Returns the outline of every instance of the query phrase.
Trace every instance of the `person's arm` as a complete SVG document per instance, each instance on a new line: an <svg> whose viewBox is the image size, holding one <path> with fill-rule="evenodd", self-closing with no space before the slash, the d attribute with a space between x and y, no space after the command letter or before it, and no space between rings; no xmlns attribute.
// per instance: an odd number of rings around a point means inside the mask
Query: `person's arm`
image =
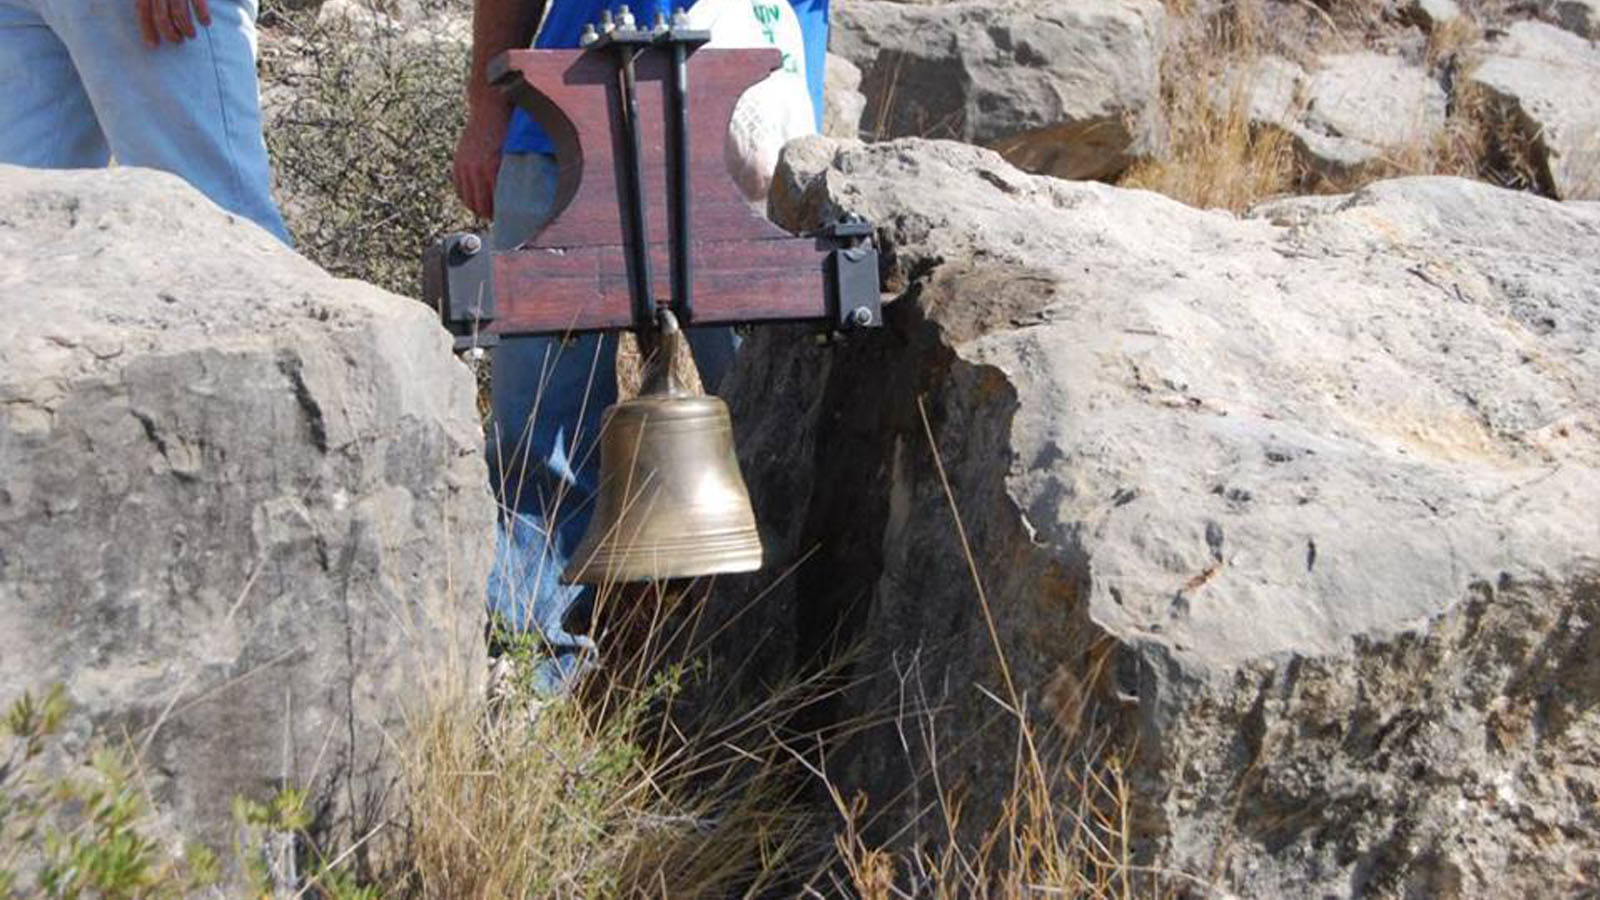
<svg viewBox="0 0 1600 900"><path fill-rule="evenodd" d="M173 43L180 43L187 38L191 39L197 37L196 20L200 26L207 27L212 23L207 0L192 0L193 10L191 14L191 0L135 0L136 17L143 41L150 47L158 47L163 40Z"/></svg>
<svg viewBox="0 0 1600 900"><path fill-rule="evenodd" d="M456 148L454 160L454 180L458 196L472 212L482 218L492 218L494 189L511 114L511 104L499 90L488 84L485 72L489 61L501 52L528 46L542 17L546 0L476 0L474 8L472 64L466 90L468 118Z"/></svg>

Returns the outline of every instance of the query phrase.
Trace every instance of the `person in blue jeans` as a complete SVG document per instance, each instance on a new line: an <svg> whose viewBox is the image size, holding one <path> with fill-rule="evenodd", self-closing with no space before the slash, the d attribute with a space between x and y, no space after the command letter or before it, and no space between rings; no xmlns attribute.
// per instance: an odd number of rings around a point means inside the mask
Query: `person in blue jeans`
<svg viewBox="0 0 1600 900"><path fill-rule="evenodd" d="M0 0L0 163L42 168L100 168L113 157L122 165L160 169L182 177L223 208L260 225L286 244L290 238L271 196L267 153L263 138L255 64L257 0Z"/></svg>
<svg viewBox="0 0 1600 900"><path fill-rule="evenodd" d="M558 691L577 673L594 646L586 636L569 631L568 615L588 602L591 587L561 584L559 577L586 528L598 479L597 440L602 410L615 401L614 336L588 335L574 338L525 338L504 340L492 351L491 418L486 436L490 474L502 507L502 520L488 592L489 610L514 629L538 632L549 655L534 674L538 689ZM467 89L468 119L455 151L454 180L460 200L479 217L493 220L491 244L499 250L514 247L535 234L548 220L558 175L553 144L540 127L485 80L486 64L500 52L521 47L576 48L584 25L595 22L608 7L615 15L623 4L614 0L555 0L547 13L543 0L475 0L473 54ZM789 0L804 33L808 84L820 127L828 16L827 0ZM736 340L728 328L687 331L705 385L715 387L731 363ZM683 4L657 0L634 0L629 6L638 21L647 23Z"/></svg>

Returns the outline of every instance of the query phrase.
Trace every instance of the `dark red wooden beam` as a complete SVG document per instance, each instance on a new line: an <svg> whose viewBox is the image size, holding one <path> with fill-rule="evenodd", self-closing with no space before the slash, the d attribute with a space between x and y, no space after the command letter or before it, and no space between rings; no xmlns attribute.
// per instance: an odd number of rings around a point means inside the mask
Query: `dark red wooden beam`
<svg viewBox="0 0 1600 900"><path fill-rule="evenodd" d="M629 285L629 242L622 205L625 157L618 130L611 127L623 104L615 64L607 53L576 50L522 50L505 53L491 62L488 76L536 119L553 139L560 173L552 220L517 249L493 252L494 318L487 331L502 335L628 328L635 324ZM729 173L724 150L729 123L739 96L780 64L776 49L696 49L690 64L691 177L695 324L828 318L824 265L828 249L813 238L794 237L771 223L747 203ZM669 297L670 167L668 132L670 58L665 52L649 51L637 63L643 174L654 294Z"/></svg>

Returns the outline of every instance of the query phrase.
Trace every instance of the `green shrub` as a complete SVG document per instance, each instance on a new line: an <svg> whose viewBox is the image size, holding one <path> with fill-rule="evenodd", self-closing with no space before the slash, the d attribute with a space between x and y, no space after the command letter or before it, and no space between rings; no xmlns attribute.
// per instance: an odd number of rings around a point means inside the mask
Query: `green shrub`
<svg viewBox="0 0 1600 900"><path fill-rule="evenodd" d="M461 18L436 0L428 0L417 20L428 25L394 29L335 21L319 26L316 11L268 7L264 12L261 60L266 137L274 169L278 197L299 252L336 274L366 280L403 295L417 295L421 248L436 235L468 225L471 217L455 199L452 180L453 147L463 119L462 87L468 63L467 45L435 34L435 24Z"/></svg>
<svg viewBox="0 0 1600 900"><path fill-rule="evenodd" d="M0 771L0 897L45 896L70 900L86 896L112 900L183 895L216 882L220 872L215 855L199 844L188 847L182 858L171 858L148 832L150 810L130 755L121 748L98 748L91 753L86 773L76 776L50 774L45 764L69 708L63 691L58 685L38 701L26 693L9 708L0 727L10 745Z"/></svg>

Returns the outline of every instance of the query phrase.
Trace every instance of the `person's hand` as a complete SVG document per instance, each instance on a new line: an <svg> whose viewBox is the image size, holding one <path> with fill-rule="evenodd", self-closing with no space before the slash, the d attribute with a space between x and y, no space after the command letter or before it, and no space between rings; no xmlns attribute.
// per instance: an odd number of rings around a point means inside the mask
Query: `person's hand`
<svg viewBox="0 0 1600 900"><path fill-rule="evenodd" d="M501 150L507 134L511 112L509 106L497 101L472 104L466 124L458 141L454 157L454 183L457 195L468 209L483 220L492 219L495 187L501 160Z"/></svg>
<svg viewBox="0 0 1600 900"><path fill-rule="evenodd" d="M201 27L208 27L211 23L208 0L135 0L138 24L144 42L152 48L158 47L163 40L174 43L197 37L196 20Z"/></svg>

